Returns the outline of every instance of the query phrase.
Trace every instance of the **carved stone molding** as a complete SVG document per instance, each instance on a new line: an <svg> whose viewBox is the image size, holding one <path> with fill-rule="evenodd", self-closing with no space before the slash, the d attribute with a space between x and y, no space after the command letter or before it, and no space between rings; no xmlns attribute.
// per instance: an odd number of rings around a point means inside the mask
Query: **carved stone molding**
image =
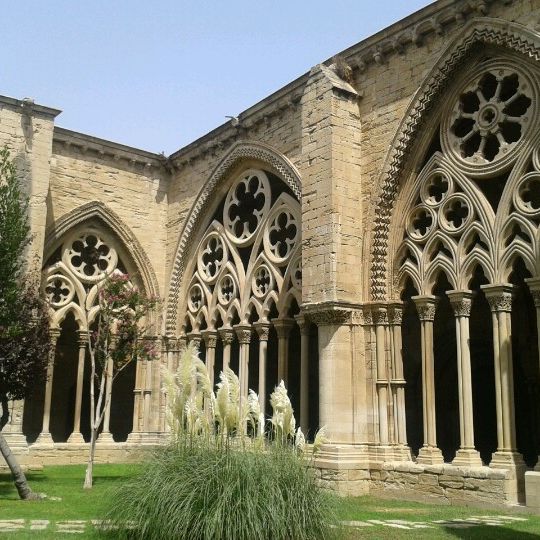
<svg viewBox="0 0 540 540"><path fill-rule="evenodd" d="M195 199L176 249L167 302L166 323L166 333L172 333L176 330L181 282L185 267L185 258L190 249L195 233L203 217L207 215L207 209L214 199L215 194L221 184L235 166L243 160L254 159L268 165L289 187L293 192L298 200L301 200L301 188L300 175L292 163L285 157L266 144L249 142L237 142L214 171Z"/></svg>
<svg viewBox="0 0 540 540"><path fill-rule="evenodd" d="M528 286L532 296L536 308L540 310L540 280L539 276L534 278L529 278L525 280Z"/></svg>
<svg viewBox="0 0 540 540"><path fill-rule="evenodd" d="M384 305L378 305L376 304L372 306L371 311L373 319L373 322L376 326L387 325L389 321L387 307Z"/></svg>
<svg viewBox="0 0 540 540"><path fill-rule="evenodd" d="M453 290L445 292L449 298L455 317L470 317L470 313L472 304L473 294L471 291L458 291Z"/></svg>
<svg viewBox="0 0 540 540"><path fill-rule="evenodd" d="M415 303L420 320L426 322L433 322L435 316L437 304L437 297L430 295L423 295L421 296L413 296L412 299Z"/></svg>
<svg viewBox="0 0 540 540"><path fill-rule="evenodd" d="M290 332L294 326L295 322L293 319L283 318L285 319L278 319L271 321L276 331L278 338L286 338L289 336Z"/></svg>
<svg viewBox="0 0 540 540"><path fill-rule="evenodd" d="M187 334L187 338L189 343L193 343L197 349L200 347L202 337L200 333L192 332Z"/></svg>
<svg viewBox="0 0 540 540"><path fill-rule="evenodd" d="M309 334L309 330L310 322L306 316L302 315L298 315L294 317L299 327L301 335L307 335Z"/></svg>
<svg viewBox="0 0 540 540"><path fill-rule="evenodd" d="M373 211L374 221L374 232L371 250L371 275L370 290L373 300L382 300L387 293L388 279L388 246L391 218L407 158L427 119L429 111L438 103L452 76L469 58L477 44L498 46L517 52L530 59L540 61L540 38L532 31L524 26L506 21L486 18L479 18L471 21L449 47L424 82L414 101L409 108L391 147L380 183L381 189L377 203Z"/></svg>
<svg viewBox="0 0 540 540"><path fill-rule="evenodd" d="M499 284L495 285L482 285L481 287L485 295L492 312L511 312L512 304L512 296L513 286L509 284Z"/></svg>
<svg viewBox="0 0 540 540"><path fill-rule="evenodd" d="M330 302L328 303L315 304L304 307L303 312L311 321L319 326L332 325L336 326L348 324L352 324L352 314L355 309L354 305L349 305Z"/></svg>

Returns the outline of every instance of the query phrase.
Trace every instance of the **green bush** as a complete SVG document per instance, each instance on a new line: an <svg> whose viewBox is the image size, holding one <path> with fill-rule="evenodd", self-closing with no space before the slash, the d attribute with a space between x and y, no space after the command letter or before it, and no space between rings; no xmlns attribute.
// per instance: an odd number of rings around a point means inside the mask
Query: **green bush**
<svg viewBox="0 0 540 540"><path fill-rule="evenodd" d="M283 539L300 540L329 538L329 496L316 486L315 481L304 460L288 448L273 447L267 452L232 449L228 451L206 446L171 445L157 453L141 475L125 484L114 498L114 509L110 517L120 526L129 525L123 531L123 536L157 540L176 539L196 540L200 539L277 540Z"/></svg>
<svg viewBox="0 0 540 540"><path fill-rule="evenodd" d="M273 413L268 422L261 413L258 396L252 391L241 399L238 377L228 368L221 374L217 392L212 391L205 366L198 358L196 351L190 346L182 356L176 372L163 371L167 399L167 418L171 433L171 445L158 450L147 464L143 473L126 484L112 497L113 507L108 517L124 538L192 540L309 540L329 537L331 530L330 497L318 487L310 465L313 456L324 442L324 430L319 431L312 447L308 449L301 428L297 429L292 407L283 382L277 386L270 399Z"/></svg>

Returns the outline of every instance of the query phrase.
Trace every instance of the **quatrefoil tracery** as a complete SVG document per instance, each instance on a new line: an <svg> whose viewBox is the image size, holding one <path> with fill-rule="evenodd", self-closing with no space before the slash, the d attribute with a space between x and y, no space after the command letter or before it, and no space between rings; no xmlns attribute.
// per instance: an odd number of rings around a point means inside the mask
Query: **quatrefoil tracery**
<svg viewBox="0 0 540 540"><path fill-rule="evenodd" d="M46 297L49 304L55 308L59 308L68 304L75 296L75 288L69 279L65 276L61 274L55 274L48 277L45 286Z"/></svg>

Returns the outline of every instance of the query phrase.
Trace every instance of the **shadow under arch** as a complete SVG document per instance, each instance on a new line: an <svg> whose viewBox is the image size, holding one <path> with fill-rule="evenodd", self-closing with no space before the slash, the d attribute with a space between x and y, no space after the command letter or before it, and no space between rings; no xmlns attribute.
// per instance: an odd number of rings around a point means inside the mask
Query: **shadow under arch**
<svg viewBox="0 0 540 540"><path fill-rule="evenodd" d="M195 233L199 230L204 230L204 219L213 213L208 211L216 200L224 181L230 177L232 171L243 161L249 160L259 162L261 166L278 176L287 186L299 201L301 201L301 180L299 172L289 159L266 143L240 141L234 144L214 170L195 198L180 236L175 252L167 297L167 303L165 319L165 333L172 336L178 331L177 322L179 310L179 301L183 275L186 269L185 263L189 252L196 243Z"/></svg>
<svg viewBox="0 0 540 540"><path fill-rule="evenodd" d="M391 218L399 192L400 182L408 172L412 172L413 165L408 158L411 155L424 155L423 151L413 152L413 147L424 145L427 149L431 136L419 136L422 130L431 133L434 129L426 129L426 120L454 75L466 62L476 47L483 46L495 46L520 54L530 61L540 61L540 39L537 34L521 24L485 17L472 19L445 50L412 99L390 147L378 182L379 190L376 196L369 222L374 223L374 234L366 240L371 244L365 247L371 255L368 287L372 300L381 301L387 296L391 285L391 255L388 249L391 236Z"/></svg>

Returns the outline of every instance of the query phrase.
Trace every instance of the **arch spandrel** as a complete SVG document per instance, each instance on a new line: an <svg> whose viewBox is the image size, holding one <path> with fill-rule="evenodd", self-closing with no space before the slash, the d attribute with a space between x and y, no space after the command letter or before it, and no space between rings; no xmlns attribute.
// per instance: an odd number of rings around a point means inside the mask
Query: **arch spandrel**
<svg viewBox="0 0 540 540"><path fill-rule="evenodd" d="M190 262L196 257L195 250L199 244L201 236L196 234L200 231L207 233L207 224L204 220L213 214L223 197L227 193L228 183L235 174L248 170L256 166L260 169L268 171L280 178L297 199L301 201L301 188L300 175L292 163L284 156L265 144L249 142L239 142L234 145L216 168L199 193L193 204L177 245L168 293L165 326L165 332L169 335L174 335L179 329L179 319L183 304L182 297L187 295L186 284L184 277L189 270ZM220 224L218 228L224 226Z"/></svg>
<svg viewBox="0 0 540 540"><path fill-rule="evenodd" d="M423 155L427 149L431 137L424 133L434 134L437 127L440 111L430 111L443 101L442 95L474 54L479 46L491 47L493 51L500 51L501 55L516 54L523 62L540 61L540 36L522 25L501 20L486 18L478 18L470 21L443 54L411 101L404 118L397 132L386 159L384 168L379 181L379 191L370 222L374 222L373 235L369 240L368 250L371 254L370 272L368 274L370 295L373 300L382 300L394 294L392 290L392 260L394 255L389 244L393 234L400 234L392 220L402 183L408 177L414 177L414 171L420 164L411 162L410 155ZM429 116L434 126L425 125Z"/></svg>

